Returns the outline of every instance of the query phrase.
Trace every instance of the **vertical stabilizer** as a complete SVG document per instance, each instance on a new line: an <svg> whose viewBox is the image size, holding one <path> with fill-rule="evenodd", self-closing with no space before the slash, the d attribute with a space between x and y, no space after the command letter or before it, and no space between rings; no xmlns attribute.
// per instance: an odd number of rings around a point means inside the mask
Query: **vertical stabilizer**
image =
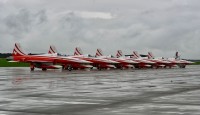
<svg viewBox="0 0 200 115"><path fill-rule="evenodd" d="M152 52L148 52L148 59L154 59L154 56Z"/></svg>
<svg viewBox="0 0 200 115"><path fill-rule="evenodd" d="M97 49L95 56L97 57L102 56L103 56L103 53L101 49Z"/></svg>
<svg viewBox="0 0 200 115"><path fill-rule="evenodd" d="M137 59L141 57L138 53L137 51L133 51L133 57L131 58Z"/></svg>
<svg viewBox="0 0 200 115"><path fill-rule="evenodd" d="M117 57L118 58L123 56L123 54L121 50L117 50L116 58Z"/></svg>
<svg viewBox="0 0 200 115"><path fill-rule="evenodd" d="M83 53L80 47L76 47L74 53L75 57L77 55L83 55Z"/></svg>
<svg viewBox="0 0 200 115"><path fill-rule="evenodd" d="M57 53L57 50L55 46L54 45L50 45L50 47L48 53L51 54Z"/></svg>
<svg viewBox="0 0 200 115"><path fill-rule="evenodd" d="M21 56L26 55L23 51L19 43L15 43L14 49L13 50L13 54L11 55L16 56Z"/></svg>
<svg viewBox="0 0 200 115"><path fill-rule="evenodd" d="M178 52L176 52L175 55L175 59L180 59L180 56Z"/></svg>

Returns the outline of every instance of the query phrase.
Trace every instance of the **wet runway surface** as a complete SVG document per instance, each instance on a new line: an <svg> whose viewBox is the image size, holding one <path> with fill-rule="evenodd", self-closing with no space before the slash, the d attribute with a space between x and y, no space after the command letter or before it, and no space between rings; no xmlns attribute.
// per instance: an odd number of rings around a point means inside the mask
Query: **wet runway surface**
<svg viewBox="0 0 200 115"><path fill-rule="evenodd" d="M49 70L45 72L38 70L30 72L29 68L0 68L0 114L18 115L27 114L39 115L48 114L78 115L152 115L200 115L200 66L188 66L184 69L168 69L126 70L86 71L73 71Z"/></svg>

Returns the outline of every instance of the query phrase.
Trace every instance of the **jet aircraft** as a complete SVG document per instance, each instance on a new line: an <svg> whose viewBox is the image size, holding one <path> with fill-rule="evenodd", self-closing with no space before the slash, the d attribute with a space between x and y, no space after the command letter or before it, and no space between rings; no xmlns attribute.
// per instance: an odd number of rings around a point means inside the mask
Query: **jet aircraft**
<svg viewBox="0 0 200 115"><path fill-rule="evenodd" d="M71 66L73 64L87 63L91 63L91 62L84 60L79 59L70 57L62 57L64 56L60 57L56 55L58 54L54 53L55 54L49 54L33 55L28 55L25 53L23 51L19 43L15 43L15 45L13 51L12 56L11 56L6 59L10 62L21 62L30 63L30 67L31 71L34 71L35 67L40 68L44 71L46 71L48 69L58 69L62 67L62 66L58 65L61 63L65 63L69 66Z"/></svg>

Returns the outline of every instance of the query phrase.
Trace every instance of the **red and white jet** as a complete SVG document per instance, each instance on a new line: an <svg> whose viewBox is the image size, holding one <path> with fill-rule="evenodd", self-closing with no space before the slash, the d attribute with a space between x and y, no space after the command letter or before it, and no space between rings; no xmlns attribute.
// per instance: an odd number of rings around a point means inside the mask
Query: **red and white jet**
<svg viewBox="0 0 200 115"><path fill-rule="evenodd" d="M167 58L166 60L171 62L177 65L177 66L181 68L185 68L187 64L188 65L195 63L193 62L181 59L180 58L180 54L179 56L178 52L175 53L175 58Z"/></svg>
<svg viewBox="0 0 200 115"><path fill-rule="evenodd" d="M85 69L89 68L89 69L93 67L91 64L93 62L83 60L81 61L87 62L89 63L74 63L69 65L67 62L60 62L64 70L65 69L71 70L74 69L74 70L81 69ZM58 53L56 47L54 45L50 45L50 47L48 53L49 54L58 54L59 58L60 57L64 56L65 57L76 59L77 61L77 58L73 58L74 57L59 54ZM79 58L78 60L80 60Z"/></svg>
<svg viewBox="0 0 200 115"><path fill-rule="evenodd" d="M67 56L70 57L75 58L88 61L92 62L92 64L90 64L100 70L103 69L111 68L115 68L115 66L114 66L117 62L105 59L98 58L89 56L90 55L83 55L83 54L82 50L78 47L76 47L74 52L74 56ZM51 46L49 52L50 53L57 53L57 51L55 47L53 46Z"/></svg>
<svg viewBox="0 0 200 115"><path fill-rule="evenodd" d="M148 52L148 59L151 61L155 62L155 65L153 67L159 68L162 67L160 68L164 67L164 68L168 67L172 67L174 64L174 63L164 59L163 57L157 58L155 58L153 54L151 53L153 52Z"/></svg>
<svg viewBox="0 0 200 115"><path fill-rule="evenodd" d="M62 67L63 66L57 65L54 64L64 63L67 63L68 65L80 63L92 63L88 61L87 61L74 58L68 57L58 57L57 54L50 54L34 55L29 55L25 54L21 48L19 43L16 43L13 50L12 56L7 58L8 61L13 62L21 62L30 63L30 68L32 72L35 68L35 67L40 68L44 71L48 69L58 69Z"/></svg>
<svg viewBox="0 0 200 115"><path fill-rule="evenodd" d="M146 68L153 67L151 66L155 64L155 62L151 61L144 57L141 57L138 53L137 51L133 51L132 57L131 55L129 59L132 60L133 60L137 62L139 63L134 67L141 69L142 68Z"/></svg>
<svg viewBox="0 0 200 115"><path fill-rule="evenodd" d="M115 68L116 68L115 65L119 63L118 62L111 60L101 58L97 57L92 57L88 55L83 55L82 50L78 47L75 48L74 56L73 57L89 61L93 62L93 66L100 70L102 69Z"/></svg>
<svg viewBox="0 0 200 115"><path fill-rule="evenodd" d="M102 50L101 49L97 49L96 54L95 56L101 58L110 60L118 62L118 64L116 64L116 67L122 69L129 68L133 68L135 63L136 64L139 63L132 60L129 60L125 58L120 56L121 54L122 56L122 51L120 50L118 50L116 55L117 57L117 58L110 56L104 56Z"/></svg>

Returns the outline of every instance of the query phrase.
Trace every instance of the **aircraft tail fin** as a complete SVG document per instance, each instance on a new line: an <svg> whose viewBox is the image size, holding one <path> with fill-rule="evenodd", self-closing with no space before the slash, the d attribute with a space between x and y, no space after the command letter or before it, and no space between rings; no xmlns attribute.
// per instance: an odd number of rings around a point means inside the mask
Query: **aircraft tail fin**
<svg viewBox="0 0 200 115"><path fill-rule="evenodd" d="M148 59L153 59L154 57L153 53L152 52L148 52Z"/></svg>
<svg viewBox="0 0 200 115"><path fill-rule="evenodd" d="M15 56L21 56L26 55L23 51L19 43L15 43L15 44L12 55Z"/></svg>
<svg viewBox="0 0 200 115"><path fill-rule="evenodd" d="M77 55L83 55L83 53L80 47L76 47L74 53L75 57Z"/></svg>
<svg viewBox="0 0 200 115"><path fill-rule="evenodd" d="M180 59L180 56L178 52L176 52L175 55L175 59Z"/></svg>
<svg viewBox="0 0 200 115"><path fill-rule="evenodd" d="M50 45L50 47L48 53L48 54L52 54L57 53L57 50L55 46L54 45Z"/></svg>
<svg viewBox="0 0 200 115"><path fill-rule="evenodd" d="M141 57L138 53L137 51L133 51L133 56L131 57L136 59Z"/></svg>
<svg viewBox="0 0 200 115"><path fill-rule="evenodd" d="M117 57L118 58L123 56L122 50L117 50L116 58Z"/></svg>
<svg viewBox="0 0 200 115"><path fill-rule="evenodd" d="M103 56L103 53L101 49L97 49L95 56L97 57L102 56Z"/></svg>

